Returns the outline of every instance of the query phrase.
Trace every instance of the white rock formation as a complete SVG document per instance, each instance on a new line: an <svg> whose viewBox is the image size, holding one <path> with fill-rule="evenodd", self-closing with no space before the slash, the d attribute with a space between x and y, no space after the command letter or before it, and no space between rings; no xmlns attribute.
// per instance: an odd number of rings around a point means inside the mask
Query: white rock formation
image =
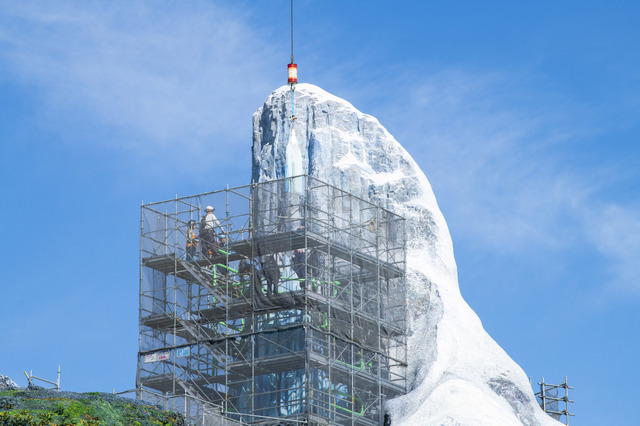
<svg viewBox="0 0 640 426"><path fill-rule="evenodd" d="M393 425L559 425L540 409L524 372L484 330L479 319L463 299L459 290L451 237L427 178L407 152L374 117L361 113L349 103L309 84L299 84L295 94L297 119L293 128L301 147L304 172L392 210L407 219L408 239L407 265L409 292L409 394L389 402ZM271 94L264 104L253 116L253 180L258 182L285 177L286 149L289 140L291 107L289 88L284 86Z"/></svg>
<svg viewBox="0 0 640 426"><path fill-rule="evenodd" d="M0 374L0 389L8 388L12 388L15 389L19 388L17 384L10 377L6 376Z"/></svg>

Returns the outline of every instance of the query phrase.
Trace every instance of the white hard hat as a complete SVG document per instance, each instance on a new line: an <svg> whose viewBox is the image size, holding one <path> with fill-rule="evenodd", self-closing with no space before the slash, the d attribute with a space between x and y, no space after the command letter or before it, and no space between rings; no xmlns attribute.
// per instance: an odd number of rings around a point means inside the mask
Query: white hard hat
<svg viewBox="0 0 640 426"><path fill-rule="evenodd" d="M211 206L207 206L205 209L205 211L212 211L215 209Z"/></svg>

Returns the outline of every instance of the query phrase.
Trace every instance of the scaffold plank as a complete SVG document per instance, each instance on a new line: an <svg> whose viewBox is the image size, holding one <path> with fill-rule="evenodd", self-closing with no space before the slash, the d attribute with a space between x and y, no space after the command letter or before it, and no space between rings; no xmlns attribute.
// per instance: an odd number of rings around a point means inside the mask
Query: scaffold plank
<svg viewBox="0 0 640 426"><path fill-rule="evenodd" d="M343 245L332 242L326 237L307 231L298 230L256 237L231 243L219 249L227 252L209 259L203 258L189 262L202 267L229 262L251 257L296 250L304 248L317 248L369 271L380 274L385 278L389 279L403 276L403 270L395 265L378 260L373 256L353 251ZM166 274L174 274L186 279L190 279L190 274L175 253L170 253L142 258L142 265Z"/></svg>
<svg viewBox="0 0 640 426"><path fill-rule="evenodd" d="M347 318L353 316L355 320L363 322L368 329L380 329L382 334L388 336L400 335L404 333L403 329L383 319L379 320L362 311L352 311L352 307L339 300L308 290L306 300L304 289L280 294L276 296L262 296L263 306L267 304L263 301L268 298L268 308L254 309L254 304L249 300L241 298L236 299L227 306L223 305L192 312L187 318L180 319L197 325L216 324L228 320L234 320L246 318L253 312L259 313L272 313L289 309L301 309L312 308L316 311L329 312L329 307L337 315ZM173 315L161 314L154 314L141 318L141 324L155 329L168 331L175 326L176 320Z"/></svg>
<svg viewBox="0 0 640 426"><path fill-rule="evenodd" d="M301 350L296 352L290 352L229 363L226 369L219 368L220 375L200 375L200 377L188 379L199 386L203 386L226 383L224 381L237 382L252 375L252 371L255 375L274 374L305 369L307 350ZM404 392L403 387L385 379L378 379L377 375L367 371L358 371L357 367L350 366L346 363L338 363L331 359L311 351L308 359L310 368L318 368L325 369L330 368L338 381L350 382L352 374L357 381L363 380L373 386L378 384L393 394L400 394ZM142 380L142 385L163 392L170 390L173 380L171 376L163 375L153 375ZM225 379L225 371L228 375Z"/></svg>

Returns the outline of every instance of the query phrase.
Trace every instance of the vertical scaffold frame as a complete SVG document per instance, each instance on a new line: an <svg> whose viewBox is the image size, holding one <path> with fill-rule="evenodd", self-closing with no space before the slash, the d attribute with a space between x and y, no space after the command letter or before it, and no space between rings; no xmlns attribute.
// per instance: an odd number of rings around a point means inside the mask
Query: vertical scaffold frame
<svg viewBox="0 0 640 426"><path fill-rule="evenodd" d="M298 176L142 205L140 231L140 314L137 387L139 395L164 395L174 409L184 412L189 418L205 423L207 412L223 417L228 424L270 424L286 419L286 423L313 424L383 425L386 401L406 392L406 235L404 218L361 198L309 176ZM220 225L210 253L201 251L206 242L200 239L197 255L185 249L188 220L199 222L206 205L215 206Z"/></svg>
<svg viewBox="0 0 640 426"><path fill-rule="evenodd" d="M547 383L545 382L544 376L539 384L541 390L535 394L537 398L539 398L541 408L549 415L555 419L561 421L564 415L565 424L569 426L569 418L574 415L569 412L569 404L575 402L569 399L569 389L575 389L568 385L566 375L563 384L556 385ZM564 409L560 411L560 404L564 403Z"/></svg>

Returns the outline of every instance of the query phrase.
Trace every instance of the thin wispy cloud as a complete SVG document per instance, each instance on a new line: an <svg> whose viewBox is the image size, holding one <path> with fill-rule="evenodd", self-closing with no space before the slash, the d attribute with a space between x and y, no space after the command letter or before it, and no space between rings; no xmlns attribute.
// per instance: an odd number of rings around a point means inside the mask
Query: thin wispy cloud
<svg viewBox="0 0 640 426"><path fill-rule="evenodd" d="M240 148L232 142L250 135L250 115L260 104L267 93L269 75L264 69L281 70L278 66L269 67L273 57L271 47L237 13L204 1L192 1L175 3L144 1L127 3L127 8L116 2L62 2L6 3L0 7L0 13L5 17L0 34L0 61L24 84L23 88L40 97L50 125L56 121L66 126L66 117L82 115L95 124L112 130L114 137L107 142L143 158L160 152L190 158L197 164L211 159L216 148L224 147L226 154L248 149L250 140ZM104 140L97 134L93 143Z"/></svg>
<svg viewBox="0 0 640 426"><path fill-rule="evenodd" d="M640 264L638 260L640 253L640 208L610 204L604 204L593 208L585 208L584 224L587 236L591 242L608 261L609 292L617 293L622 292L640 295Z"/></svg>

